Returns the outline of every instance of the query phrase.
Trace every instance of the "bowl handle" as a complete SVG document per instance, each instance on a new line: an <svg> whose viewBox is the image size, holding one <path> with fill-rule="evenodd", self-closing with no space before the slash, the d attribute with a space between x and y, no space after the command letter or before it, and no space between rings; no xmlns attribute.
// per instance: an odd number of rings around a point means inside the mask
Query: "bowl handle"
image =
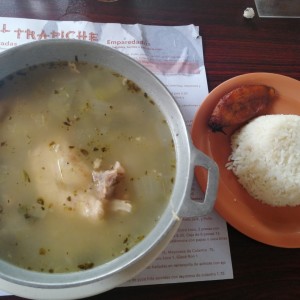
<svg viewBox="0 0 300 300"><path fill-rule="evenodd" d="M202 216L207 214L212 211L215 203L218 189L219 177L219 169L216 163L209 157L202 152L191 145L191 175L189 178L189 182L187 186L186 197L184 204L180 213L180 217L187 217ZM206 189L204 199L203 201L196 201L191 198L191 190L193 178L194 170L196 166L204 167L208 172L208 176Z"/></svg>

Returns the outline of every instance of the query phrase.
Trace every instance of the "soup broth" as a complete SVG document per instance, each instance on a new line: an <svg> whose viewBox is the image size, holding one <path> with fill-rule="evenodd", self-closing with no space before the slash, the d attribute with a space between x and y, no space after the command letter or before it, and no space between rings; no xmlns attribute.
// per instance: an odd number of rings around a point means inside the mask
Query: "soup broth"
<svg viewBox="0 0 300 300"><path fill-rule="evenodd" d="M163 115L151 98L133 82L103 67L75 61L46 64L28 68L10 76L1 82L0 89L0 258L26 269L53 273L70 272L88 269L108 261L126 252L144 238L155 225L165 208L172 191L176 165L175 154L171 132Z"/></svg>

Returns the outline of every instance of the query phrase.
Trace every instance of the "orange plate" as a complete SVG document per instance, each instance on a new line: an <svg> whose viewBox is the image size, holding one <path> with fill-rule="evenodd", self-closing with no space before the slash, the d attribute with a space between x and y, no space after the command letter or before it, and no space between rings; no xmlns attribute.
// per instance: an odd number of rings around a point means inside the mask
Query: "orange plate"
<svg viewBox="0 0 300 300"><path fill-rule="evenodd" d="M230 144L230 134L225 135L219 132L213 133L207 126L208 119L217 103L222 96L233 89L245 84L263 84L274 87L278 93L278 97L269 107L266 114L295 114L300 115L300 81L285 76L268 73L251 73L235 77L223 83L213 90L207 97L197 112L192 127L192 138L195 146L216 161L220 170L220 180L218 193L215 208L220 215L231 225L244 234L254 239L263 243L275 246L289 248L300 248L300 206L292 208L291 207L277 208L266 205L251 197L243 187L238 182L234 174L225 167L231 151ZM206 186L206 176L201 168L197 168L195 172L197 180L204 190Z"/></svg>

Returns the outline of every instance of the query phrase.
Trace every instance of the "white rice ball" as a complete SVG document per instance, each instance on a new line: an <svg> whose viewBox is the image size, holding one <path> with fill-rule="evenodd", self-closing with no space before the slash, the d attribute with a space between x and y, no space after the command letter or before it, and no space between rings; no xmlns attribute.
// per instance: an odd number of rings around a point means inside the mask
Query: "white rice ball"
<svg viewBox="0 0 300 300"><path fill-rule="evenodd" d="M294 115L268 115L258 117L253 120L234 133L231 140L232 153L229 158L229 162L226 167L233 171L241 185L246 189L251 196L263 202L272 206L296 206L300 204L300 116Z"/></svg>

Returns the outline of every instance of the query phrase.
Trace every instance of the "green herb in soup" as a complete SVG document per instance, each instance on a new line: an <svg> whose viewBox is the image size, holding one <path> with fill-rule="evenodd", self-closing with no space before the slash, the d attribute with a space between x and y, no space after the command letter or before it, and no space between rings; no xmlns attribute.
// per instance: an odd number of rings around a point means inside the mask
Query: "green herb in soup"
<svg viewBox="0 0 300 300"><path fill-rule="evenodd" d="M69 63L54 63L32 67L12 75L3 80L0 91L0 258L26 269L53 273L86 270L110 260L128 251L145 237L157 222L166 206L172 190L175 173L175 153L171 134L164 117L150 97L133 82L103 67L76 62Z"/></svg>

